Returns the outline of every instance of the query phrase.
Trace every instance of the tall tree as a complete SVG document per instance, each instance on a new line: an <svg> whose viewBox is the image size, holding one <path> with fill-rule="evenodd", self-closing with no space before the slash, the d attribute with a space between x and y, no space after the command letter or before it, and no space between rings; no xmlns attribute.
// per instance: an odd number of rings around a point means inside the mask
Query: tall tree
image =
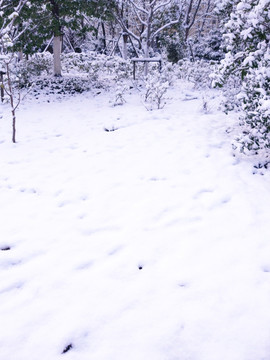
<svg viewBox="0 0 270 360"><path fill-rule="evenodd" d="M145 59L149 58L151 50L156 39L160 33L176 24L178 24L181 16L181 0L117 0L114 2L113 13L115 18L121 27L123 36L124 48L125 49L128 37L136 41L139 47L143 51L143 55ZM147 74L147 63L145 69L145 74ZM124 51L124 56L126 56L126 51ZM172 9L175 11L167 11Z"/></svg>
<svg viewBox="0 0 270 360"><path fill-rule="evenodd" d="M22 20L19 26L26 29L22 38L21 41L16 44L18 48L22 48L24 52L31 54L39 50L44 42L52 40L53 42L54 66L54 76L61 76L61 63L60 59L62 44L62 38L66 29L70 29L76 31L84 27L84 32L89 28L88 23L82 21L84 16L97 13L102 10L103 1L79 0L28 0L29 6L25 8L22 14Z"/></svg>
<svg viewBox="0 0 270 360"><path fill-rule="evenodd" d="M115 18L121 27L124 40L128 37L135 40L140 48L143 50L143 54L145 58L150 56L151 50L157 39L164 38L167 33L167 38L172 37L172 34L178 34L181 39L185 43L196 21L200 22L202 32L207 19L213 10L215 0L114 0L111 8Z"/></svg>

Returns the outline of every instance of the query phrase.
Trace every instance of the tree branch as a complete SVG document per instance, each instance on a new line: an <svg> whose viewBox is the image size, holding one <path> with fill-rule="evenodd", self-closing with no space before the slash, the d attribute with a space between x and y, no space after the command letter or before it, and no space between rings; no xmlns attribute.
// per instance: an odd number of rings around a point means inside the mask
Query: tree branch
<svg viewBox="0 0 270 360"><path fill-rule="evenodd" d="M139 6L132 0L128 0L133 6L135 8L139 11L140 11L146 14L147 16L148 14L147 10L146 10L143 8Z"/></svg>
<svg viewBox="0 0 270 360"><path fill-rule="evenodd" d="M142 24L146 26L147 26L147 24L141 17L139 13L135 7L133 8L135 9L133 9L135 13L135 14L138 18L141 23Z"/></svg>
<svg viewBox="0 0 270 360"><path fill-rule="evenodd" d="M153 39L158 33L162 31L168 27L169 27L175 24L179 23L180 17L179 15L179 18L168 23L164 25L158 29L151 35L151 39Z"/></svg>
<svg viewBox="0 0 270 360"><path fill-rule="evenodd" d="M124 32L125 32L130 36L131 36L137 41L140 43L141 43L140 38L134 34L131 30L129 30L121 18L121 17L116 14L114 14L114 16L116 20L122 28Z"/></svg>
<svg viewBox="0 0 270 360"><path fill-rule="evenodd" d="M172 0L169 0L165 3L163 3L159 5L155 8L154 8L153 12L155 13L156 12L161 8L166 6L170 4Z"/></svg>

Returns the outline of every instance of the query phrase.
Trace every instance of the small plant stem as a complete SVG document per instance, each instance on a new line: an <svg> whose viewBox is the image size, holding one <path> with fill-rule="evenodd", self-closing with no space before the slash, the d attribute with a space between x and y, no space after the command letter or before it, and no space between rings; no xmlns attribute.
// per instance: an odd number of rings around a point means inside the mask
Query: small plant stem
<svg viewBox="0 0 270 360"><path fill-rule="evenodd" d="M9 66L9 62L7 62L6 65L6 73L7 77L8 91L6 88L5 90L10 99L11 112L12 116L12 142L15 143L16 143L16 110L20 103L20 95L19 97L17 105L14 105L14 99L13 88L11 78L10 70Z"/></svg>

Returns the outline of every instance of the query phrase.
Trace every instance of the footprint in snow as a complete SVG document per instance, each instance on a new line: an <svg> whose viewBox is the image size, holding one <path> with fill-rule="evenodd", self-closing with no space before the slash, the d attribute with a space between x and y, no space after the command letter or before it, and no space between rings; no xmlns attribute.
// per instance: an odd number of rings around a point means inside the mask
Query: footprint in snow
<svg viewBox="0 0 270 360"><path fill-rule="evenodd" d="M81 201L84 201L88 200L88 196L86 195L82 195L80 198Z"/></svg>
<svg viewBox="0 0 270 360"><path fill-rule="evenodd" d="M269 265L267 266L268 265L262 267L262 271L265 273L270 273L270 266Z"/></svg>
<svg viewBox="0 0 270 360"><path fill-rule="evenodd" d="M22 193L35 194L37 193L37 190L33 188L26 188L22 187L18 190Z"/></svg>
<svg viewBox="0 0 270 360"><path fill-rule="evenodd" d="M71 201L69 200L64 200L58 203L58 205L59 208L62 208L66 206L71 204Z"/></svg>
<svg viewBox="0 0 270 360"><path fill-rule="evenodd" d="M94 261L92 260L90 260L84 263L79 264L75 269L78 270L86 270L90 268L94 265Z"/></svg>
<svg viewBox="0 0 270 360"><path fill-rule="evenodd" d="M10 267L17 266L22 264L22 261L20 260L5 260L7 261L2 261L0 265L0 268L3 269L9 269Z"/></svg>
<svg viewBox="0 0 270 360"><path fill-rule="evenodd" d="M229 196L225 196L225 197L218 199L212 204L211 205L209 208L209 210L215 210L215 209L224 205L225 205L231 201L231 197Z"/></svg>
<svg viewBox="0 0 270 360"><path fill-rule="evenodd" d="M20 289L22 288L24 284L21 282L17 283L16 283L9 286L5 288L0 289L0 294L6 293L11 291L15 291Z"/></svg>
<svg viewBox="0 0 270 360"><path fill-rule="evenodd" d="M182 282L177 285L182 288L187 288L188 286L188 284L184 282Z"/></svg>
<svg viewBox="0 0 270 360"><path fill-rule="evenodd" d="M212 194L214 191L214 189L208 188L210 189L206 188L204 189L202 189L196 193L193 197L193 199L197 199L203 196L204 195L208 194Z"/></svg>
<svg viewBox="0 0 270 360"><path fill-rule="evenodd" d="M119 246L117 247L112 249L108 254L110 256L112 256L119 253L123 248L123 246Z"/></svg>

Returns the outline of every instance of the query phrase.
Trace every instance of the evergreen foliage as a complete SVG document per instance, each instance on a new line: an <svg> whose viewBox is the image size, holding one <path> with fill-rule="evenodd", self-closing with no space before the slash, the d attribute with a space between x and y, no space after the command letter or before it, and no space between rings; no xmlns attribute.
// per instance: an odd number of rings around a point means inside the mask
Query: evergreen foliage
<svg viewBox="0 0 270 360"><path fill-rule="evenodd" d="M214 29L216 30L211 30L206 36L198 38L193 41L190 41L189 43L192 49L192 58L198 60L198 59L209 60L220 61L224 56L224 54L222 42L222 34L220 30L218 29Z"/></svg>
<svg viewBox="0 0 270 360"><path fill-rule="evenodd" d="M44 1L40 0L30 0L28 6L25 7L18 22L18 26L25 29L23 35L16 44L16 49L21 50L26 54L32 54L42 49L47 41L51 39L53 35L57 36L61 36L66 28L73 31L82 38L87 32L92 29L89 25L83 21L83 15L88 14L94 14L98 7L92 5L97 3L85 0L64 0L48 0Z"/></svg>
<svg viewBox="0 0 270 360"><path fill-rule="evenodd" d="M270 48L269 44L270 36L270 0L239 0L237 1L228 1L227 4L232 10L229 19L226 24L226 31L225 38L227 50L225 58L221 63L217 77L216 84L222 86L233 77L237 77L239 79L241 86L235 97L235 102L237 106L241 106L243 113L241 120L242 134L237 137L236 141L236 145L242 152L256 154L263 153L265 154L270 147Z"/></svg>

